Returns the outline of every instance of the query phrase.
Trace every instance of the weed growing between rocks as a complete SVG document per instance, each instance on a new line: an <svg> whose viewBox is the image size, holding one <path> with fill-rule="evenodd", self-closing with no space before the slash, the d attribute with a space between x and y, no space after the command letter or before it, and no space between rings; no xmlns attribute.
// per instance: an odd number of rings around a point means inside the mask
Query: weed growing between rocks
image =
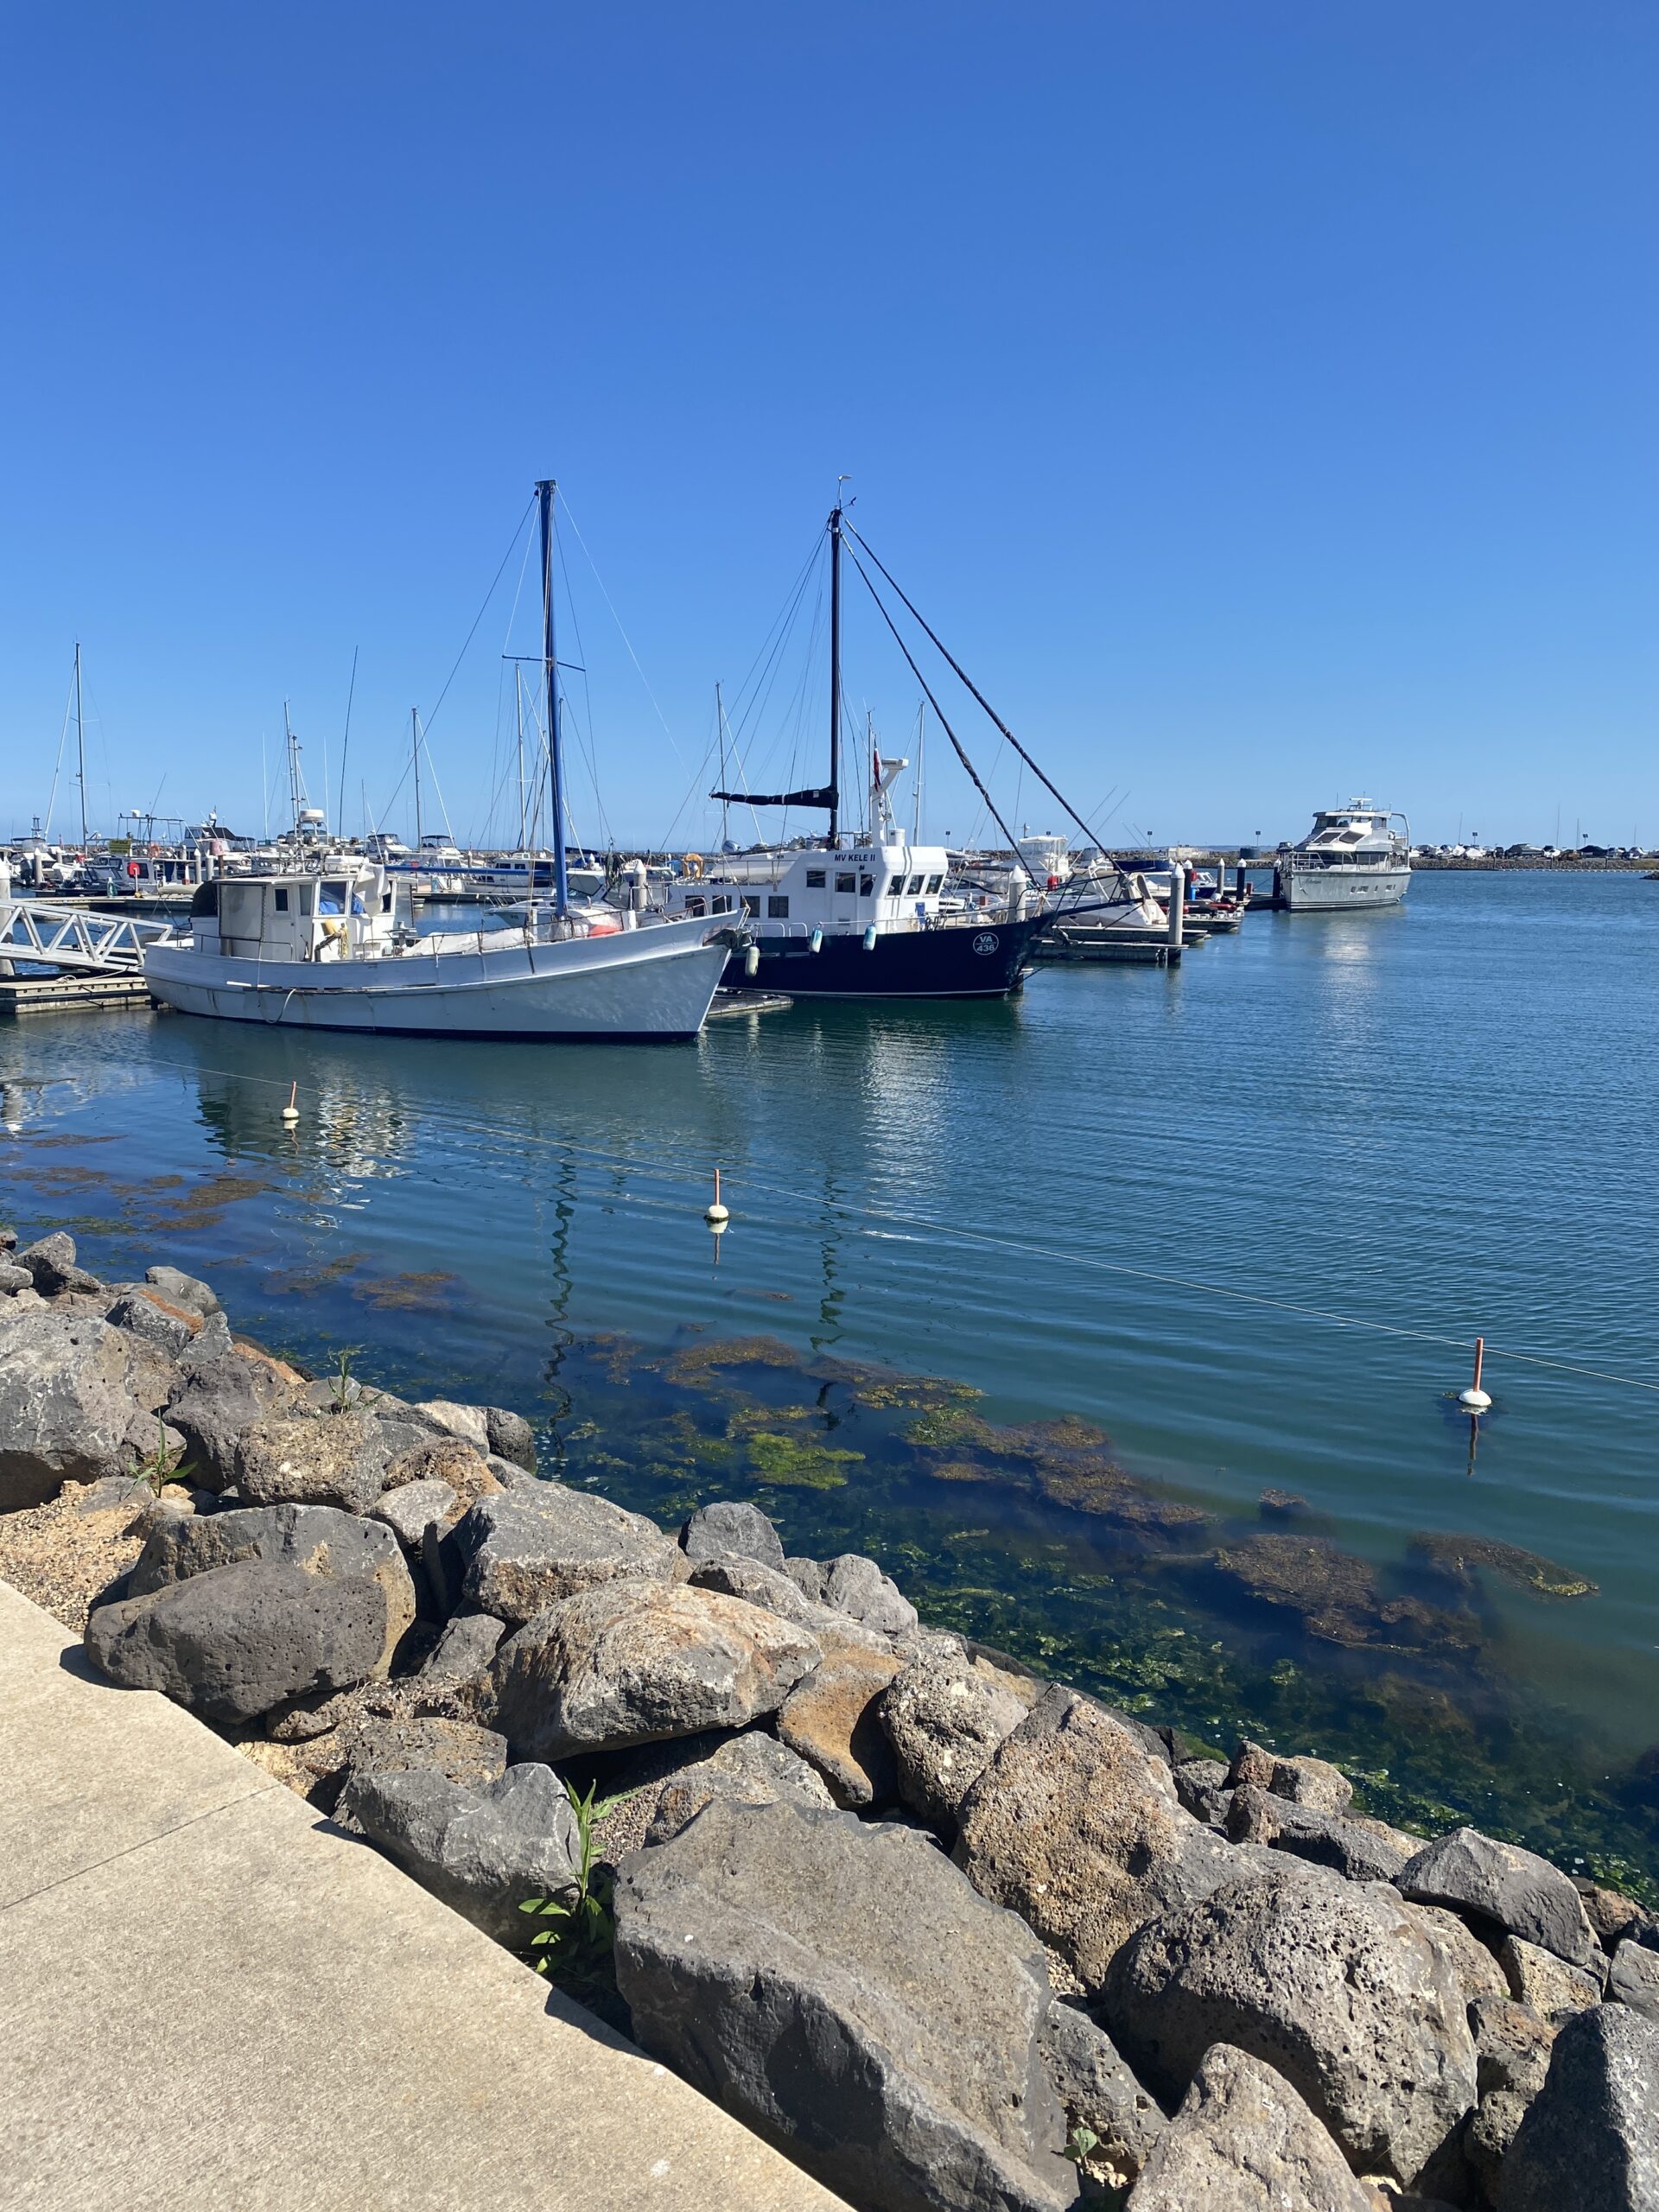
<svg viewBox="0 0 1659 2212"><path fill-rule="evenodd" d="M618 2005L613 1963L614 1926L613 1909L613 1877L609 1868L597 1862L595 1827L636 1793L625 1790L601 1800L594 1783L583 1794L567 1780L565 1788L575 1825L575 1887L557 1896L534 1897L521 1902L518 1909L524 1916L555 1923L530 1935L524 1948L535 1969L566 1993L611 2018Z"/></svg>

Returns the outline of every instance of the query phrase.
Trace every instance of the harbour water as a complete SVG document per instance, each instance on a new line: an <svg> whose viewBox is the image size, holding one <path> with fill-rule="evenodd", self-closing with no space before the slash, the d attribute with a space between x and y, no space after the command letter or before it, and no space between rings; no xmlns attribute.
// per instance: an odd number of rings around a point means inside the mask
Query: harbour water
<svg viewBox="0 0 1659 2212"><path fill-rule="evenodd" d="M0 1027L0 1211L26 1234L68 1226L89 1264L113 1276L161 1257L211 1277L243 1329L321 1369L346 1345L375 1379L517 1405L544 1423L543 1467L664 1515L715 1494L760 1498L799 1550L871 1549L896 1568L923 1609L1225 1746L1242 1728L1340 1759L1391 1818L1469 1817L1618 1874L1659 1837L1659 1618L1656 1332L1649 1262L1659 1236L1659 887L1628 875L1435 874L1418 878L1403 908L1356 917L1256 917L1173 969L1046 969L1016 1004L823 1006L712 1024L696 1046L546 1048L313 1038L139 1013L66 1015ZM1496 1404L1476 1444L1452 1402L1480 1331ZM701 1220L717 1162L734 1222L717 1243ZM288 1131L277 1110L297 1080L302 1120Z"/></svg>

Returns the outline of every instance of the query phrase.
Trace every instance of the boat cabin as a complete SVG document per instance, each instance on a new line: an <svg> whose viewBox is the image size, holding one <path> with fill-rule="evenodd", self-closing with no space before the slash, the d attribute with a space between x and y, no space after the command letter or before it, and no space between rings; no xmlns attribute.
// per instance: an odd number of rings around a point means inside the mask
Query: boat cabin
<svg viewBox="0 0 1659 2212"><path fill-rule="evenodd" d="M322 872L293 872L257 878L219 879L200 885L192 902L192 938L194 948L231 958L291 963L333 961L373 957L390 948L399 924L395 910L395 890L380 867L354 862Z"/></svg>
<svg viewBox="0 0 1659 2212"><path fill-rule="evenodd" d="M1292 850L1291 865L1300 869L1349 866L1374 868L1403 863L1409 840L1389 830L1394 816L1363 798L1351 801L1347 806L1318 811L1310 835Z"/></svg>
<svg viewBox="0 0 1659 2212"><path fill-rule="evenodd" d="M760 938L861 933L873 927L883 934L936 925L949 863L944 848L868 842L830 849L823 846L711 857L701 874L685 875L674 883L668 896L671 912L692 917L744 917L751 931Z"/></svg>

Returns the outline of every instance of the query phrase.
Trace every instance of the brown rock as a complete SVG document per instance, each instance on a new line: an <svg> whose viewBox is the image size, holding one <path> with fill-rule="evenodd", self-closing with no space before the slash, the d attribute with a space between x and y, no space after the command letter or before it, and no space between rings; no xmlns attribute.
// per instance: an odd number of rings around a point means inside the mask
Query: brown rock
<svg viewBox="0 0 1659 2212"><path fill-rule="evenodd" d="M401 1452L388 1464L382 1485L383 1493L416 1483L435 1481L445 1484L454 1494L457 1503L442 1517L442 1527L453 1527L464 1511L480 1497L500 1491L503 1487L477 1450L458 1438L444 1438Z"/></svg>
<svg viewBox="0 0 1659 2212"><path fill-rule="evenodd" d="M779 1738L823 1776L836 1802L844 1808L860 1808L886 1802L896 1793L897 1776L893 1750L879 1718L880 1700L904 1663L896 1656L849 1649L828 1657L794 1687L779 1709L776 1722Z"/></svg>
<svg viewBox="0 0 1659 2212"><path fill-rule="evenodd" d="M1548 1950L1512 1935L1506 1936L1497 1955L1516 2001L1526 2005L1542 2018L1560 2024L1573 2013L1601 2002L1604 1984L1593 1973L1573 1965Z"/></svg>
<svg viewBox="0 0 1659 2212"><path fill-rule="evenodd" d="M1471 2017L1477 2042L1478 2105L1465 2135L1464 2152L1489 2202L1496 2202L1499 2171L1527 2109L1545 2081L1558 2028L1540 2019L1529 2008L1503 1997L1480 1998L1471 2006Z"/></svg>
<svg viewBox="0 0 1659 2212"><path fill-rule="evenodd" d="M1310 1756L1282 1757L1246 1738L1239 1745L1227 1777L1227 1787L1251 1785L1313 1810L1336 1815L1346 1815L1352 1802L1352 1785L1334 1764Z"/></svg>
<svg viewBox="0 0 1659 2212"><path fill-rule="evenodd" d="M1408 1916L1421 1927L1445 1959L1471 2004L1484 1998L1507 2004L1510 1998L1509 1980L1493 1953L1457 1914L1446 1908L1414 1904L1406 1908Z"/></svg>

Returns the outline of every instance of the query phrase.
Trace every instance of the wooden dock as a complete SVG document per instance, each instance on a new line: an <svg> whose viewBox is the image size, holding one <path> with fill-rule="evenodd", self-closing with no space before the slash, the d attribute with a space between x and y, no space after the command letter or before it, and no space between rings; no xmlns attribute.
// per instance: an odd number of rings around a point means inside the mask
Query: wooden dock
<svg viewBox="0 0 1659 2212"><path fill-rule="evenodd" d="M0 973L0 1016L20 1017L26 1014L117 1007L139 1007L149 1005L149 994L143 976L115 973L49 976L20 976Z"/></svg>

